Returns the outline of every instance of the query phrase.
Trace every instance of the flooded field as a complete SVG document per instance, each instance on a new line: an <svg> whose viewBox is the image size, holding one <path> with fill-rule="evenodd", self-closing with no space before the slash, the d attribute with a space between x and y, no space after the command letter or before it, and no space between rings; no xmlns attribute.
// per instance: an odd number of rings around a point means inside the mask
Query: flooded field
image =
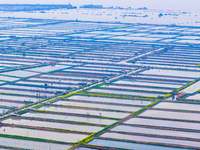
<svg viewBox="0 0 200 150"><path fill-rule="evenodd" d="M94 110L86 109L70 108L64 108L49 106L51 107L46 106L48 107L44 107L37 109L40 110L47 111L60 112L74 114L80 114L89 115L102 116L107 117L118 118L122 118L129 115L131 113L117 112L112 112L101 110Z"/></svg>
<svg viewBox="0 0 200 150"><path fill-rule="evenodd" d="M79 95L76 95L68 97L68 99L77 100L81 100L91 102L89 101L94 102L92 101L97 102L113 103L121 104L125 104L138 105L144 106L150 104L151 102L149 101L133 99L128 99L112 98L101 97L87 96Z"/></svg>
<svg viewBox="0 0 200 150"><path fill-rule="evenodd" d="M0 128L0 133L2 133L10 135L16 135L28 137L41 138L52 140L60 141L65 142L76 142L83 138L87 137L89 135L81 134L65 133L52 132L48 131L37 130L22 128L24 129L20 128L3 127Z"/></svg>
<svg viewBox="0 0 200 150"><path fill-rule="evenodd" d="M6 123L12 124L13 123L17 125L36 126L34 127L44 127L44 126L46 127L59 129L63 129L77 131L92 132L96 132L103 129L102 127L89 126L83 125L66 124L62 123L47 122L43 121L29 120L21 119L17 120L19 119L7 119L1 122Z"/></svg>
<svg viewBox="0 0 200 150"><path fill-rule="evenodd" d="M109 119L99 118L98 118L82 117L70 115L63 115L43 113L36 113L28 112L30 113L26 113L21 116L27 117L34 118L51 119L58 120L69 121L80 122L91 123L96 124L100 124L104 125L102 124L108 125L113 124L116 120Z"/></svg>

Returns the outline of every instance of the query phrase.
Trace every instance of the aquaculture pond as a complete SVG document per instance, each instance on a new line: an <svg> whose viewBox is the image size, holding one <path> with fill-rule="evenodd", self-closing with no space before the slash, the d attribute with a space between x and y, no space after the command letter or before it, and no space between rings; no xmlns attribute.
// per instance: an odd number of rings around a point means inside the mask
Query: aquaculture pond
<svg viewBox="0 0 200 150"><path fill-rule="evenodd" d="M145 100L133 99L129 99L115 98L99 97L90 96L78 95L74 95L66 98L69 98L67 99L77 100L96 102L114 103L119 104L123 104L138 105L144 106L149 104L152 102L150 101Z"/></svg>
<svg viewBox="0 0 200 150"><path fill-rule="evenodd" d="M15 135L27 137L39 138L52 140L64 142L76 142L82 139L87 137L89 135L85 134L68 133L56 132L40 130L28 129L24 128L8 127L1 127L0 129L0 133L2 134Z"/></svg>
<svg viewBox="0 0 200 150"><path fill-rule="evenodd" d="M136 143L126 142L121 141L109 140L99 139L95 139L90 142L89 143L89 144L96 145L104 146L108 147L117 148L129 149L136 150L156 150L154 149L159 150L188 150L190 149L177 148L171 147L159 146L155 145L143 144ZM76 150L78 150L77 148Z"/></svg>
<svg viewBox="0 0 200 150"><path fill-rule="evenodd" d="M143 142L159 143L162 144L169 144L180 145L185 146L198 147L200 146L200 143L196 141L188 141L184 140L170 139L162 138L152 137L140 136L132 135L117 133L105 133L100 136L101 137L102 137L114 139L127 140L131 140Z"/></svg>
<svg viewBox="0 0 200 150"><path fill-rule="evenodd" d="M90 107L94 108L107 109L114 110L129 111L136 111L142 108L142 107L125 106L114 105L106 104L91 103L81 102L80 102L64 101L58 101L53 104L62 105L66 105L77 106Z"/></svg>
<svg viewBox="0 0 200 150"><path fill-rule="evenodd" d="M30 69L26 69L33 72L50 72L62 69L68 68L70 66L61 65L58 65L54 66L49 66L39 67Z"/></svg>
<svg viewBox="0 0 200 150"><path fill-rule="evenodd" d="M161 102L159 103L152 108L170 109L182 110L195 111L200 111L200 105L198 104L181 103L164 102Z"/></svg>
<svg viewBox="0 0 200 150"><path fill-rule="evenodd" d="M187 129L200 130L200 123L187 122L181 121L164 120L158 119L142 118L132 118L124 122L125 124L142 125L152 126L165 127L174 128L183 129Z"/></svg>
<svg viewBox="0 0 200 150"><path fill-rule="evenodd" d="M2 106L13 107L21 107L26 104L24 103L18 103L12 102L0 101L0 105Z"/></svg>
<svg viewBox="0 0 200 150"><path fill-rule="evenodd" d="M200 113L196 113L184 112L176 112L170 111L154 110L146 110L146 111L138 115L141 116L149 117L158 118L162 118L160 119L165 118L172 119L185 120L189 120L200 121Z"/></svg>
<svg viewBox="0 0 200 150"><path fill-rule="evenodd" d="M198 71L191 71L179 70L175 70L159 69L149 69L151 70L147 70L141 73L144 74L148 74L159 75L172 76L187 77L199 78L200 76L200 72Z"/></svg>
<svg viewBox="0 0 200 150"><path fill-rule="evenodd" d="M42 98L29 97L25 96L20 96L10 95L6 95L0 94L0 99L6 100L21 101L31 101L36 102L42 100Z"/></svg>
<svg viewBox="0 0 200 150"><path fill-rule="evenodd" d="M51 78L62 79L67 79L82 80L90 80L88 81L93 80L99 80L99 78L90 77L92 78L87 77L75 76L67 76L59 75L49 74L45 74L40 76L41 77Z"/></svg>
<svg viewBox="0 0 200 150"><path fill-rule="evenodd" d="M139 92L133 91L135 92L126 91L118 90L114 90L100 89L94 89L96 88L89 90L89 92L100 93L112 94L125 95L134 95L143 96L147 96L156 97L160 95L160 96L164 96L165 94L156 93L144 92Z"/></svg>
<svg viewBox="0 0 200 150"><path fill-rule="evenodd" d="M181 137L190 138L199 139L200 137L200 133L194 133L183 131L177 131L162 129L145 128L139 127L135 127L124 125L121 125L117 126L110 130L113 131L123 132L130 133L135 133L146 134L155 135L166 136Z"/></svg>
<svg viewBox="0 0 200 150"><path fill-rule="evenodd" d="M199 81L195 83L180 91L182 91L188 93L192 93L200 89L200 81Z"/></svg>
<svg viewBox="0 0 200 150"><path fill-rule="evenodd" d="M173 84L165 83L151 82L144 82L140 81L142 82L136 81L132 81L120 80L113 83L118 84L122 84L133 85L148 86L161 87L174 88L178 88L184 85L182 84Z"/></svg>
<svg viewBox="0 0 200 150"><path fill-rule="evenodd" d="M72 145L64 144L66 145L62 144L59 144L47 142L42 142L38 141L28 140L27 139L25 140L12 138L0 137L0 145L1 145L19 148L32 149L49 150L49 149L53 150L57 150L57 149L61 150L65 150L71 147L72 147Z"/></svg>
<svg viewBox="0 0 200 150"><path fill-rule="evenodd" d="M187 98L187 99L198 100L200 100L200 94L194 94L196 95L192 95L188 97Z"/></svg>
<svg viewBox="0 0 200 150"><path fill-rule="evenodd" d="M4 120L1 122L11 124L22 125L38 127L45 127L61 129L72 130L77 131L92 132L96 132L103 129L103 127L94 126L88 125L80 125L74 124L60 123L54 122L40 121L36 120L20 119L11 118Z"/></svg>
<svg viewBox="0 0 200 150"><path fill-rule="evenodd" d="M163 92L168 93L172 91L173 90L167 89L156 88L152 88L148 87L150 88L140 87L135 87L127 86L113 85L104 85L100 87L109 88L115 89L130 90L137 90L148 91L152 91Z"/></svg>
<svg viewBox="0 0 200 150"><path fill-rule="evenodd" d="M40 108L37 110L49 111L56 112L60 112L74 114L80 114L89 115L102 116L107 117L118 118L122 118L129 115L131 113L119 112L114 112L102 110L92 110L88 109L74 108L69 108L49 106L45 106Z"/></svg>
<svg viewBox="0 0 200 150"><path fill-rule="evenodd" d="M1 73L3 75L7 75L19 77L28 77L36 75L40 74L39 73L31 72L23 70L16 70L18 71L13 71Z"/></svg>
<svg viewBox="0 0 200 150"><path fill-rule="evenodd" d="M51 114L47 113L41 113L33 112L29 112L22 115L22 116L26 117L35 118L50 119L57 120L70 121L81 122L90 123L104 125L108 125L112 124L118 120L109 119L99 118L93 118L86 116L88 117L83 117L68 115Z"/></svg>

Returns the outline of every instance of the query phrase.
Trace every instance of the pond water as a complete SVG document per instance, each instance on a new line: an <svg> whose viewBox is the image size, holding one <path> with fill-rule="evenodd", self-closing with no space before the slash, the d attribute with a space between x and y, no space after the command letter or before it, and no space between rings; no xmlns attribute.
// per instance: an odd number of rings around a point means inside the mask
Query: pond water
<svg viewBox="0 0 200 150"><path fill-rule="evenodd" d="M121 70L122 69L117 69L103 68L102 66L102 68L88 67L74 67L78 69L92 70L96 70L105 71L109 71L120 72Z"/></svg>
<svg viewBox="0 0 200 150"><path fill-rule="evenodd" d="M10 110L11 109L4 108L0 108L0 114L3 113L4 113Z"/></svg>
<svg viewBox="0 0 200 150"><path fill-rule="evenodd" d="M1 122L6 123L20 125L33 126L38 127L36 126L41 127L46 127L62 129L78 131L92 132L96 132L103 129L103 127L94 126L88 125L81 125L73 124L59 123L53 122L39 121L35 120L19 119L14 119L11 118L4 120Z"/></svg>
<svg viewBox="0 0 200 150"><path fill-rule="evenodd" d="M178 88L182 86L184 85L182 84L175 84L161 83L152 82L148 81L150 82L145 81L147 82L143 81L144 82L140 81L132 81L120 80L113 83L118 84L124 84L133 85L148 86L162 87L173 88Z"/></svg>
<svg viewBox="0 0 200 150"><path fill-rule="evenodd" d="M109 140L99 139L95 139L88 143L90 144L110 147L117 148L129 149L136 150L148 150L146 149L151 150L188 150L190 149L176 148L171 147L159 146L155 145L143 144L135 143L127 142L119 141ZM76 150L78 150L77 148Z"/></svg>
<svg viewBox="0 0 200 150"><path fill-rule="evenodd" d="M30 97L22 96L8 95L4 95L0 94L0 99L6 100L21 101L25 101L30 100L34 102L36 102L42 100L42 98L38 98Z"/></svg>
<svg viewBox="0 0 200 150"><path fill-rule="evenodd" d="M162 79L173 80L180 81L180 80L185 82L183 83L186 83L190 81L193 81L195 79L185 78L173 77L169 77L157 76L153 76L143 75L137 74L139 75L133 75L132 77L148 78L155 79Z"/></svg>
<svg viewBox="0 0 200 150"><path fill-rule="evenodd" d="M13 106L17 107L21 107L26 104L22 103L18 103L10 102L0 101L0 105L9 107Z"/></svg>
<svg viewBox="0 0 200 150"><path fill-rule="evenodd" d="M35 72L40 72L44 73L45 72L49 72L58 70L70 67L70 66L61 65L58 65L54 66L47 66L34 68L28 69L27 70Z"/></svg>
<svg viewBox="0 0 200 150"><path fill-rule="evenodd" d="M188 97L186 98L189 99L200 100L200 94L196 94Z"/></svg>
<svg viewBox="0 0 200 150"><path fill-rule="evenodd" d="M144 125L152 126L165 127L178 128L185 129L189 129L200 130L200 123L183 122L181 121L174 121L162 120L154 119L138 118L132 118L128 120L123 123L129 124Z"/></svg>
<svg viewBox="0 0 200 150"><path fill-rule="evenodd" d="M200 76L200 72L190 71L179 70L175 70L159 69L149 69L151 70L147 70L141 73L142 74L148 74L159 75L174 76L186 77L190 77L199 78Z"/></svg>
<svg viewBox="0 0 200 150"><path fill-rule="evenodd" d="M1 126L0 131L1 134L16 135L28 137L40 138L44 139L48 139L57 141L68 142L76 142L81 140L82 139L87 137L89 135L83 134L67 133L56 132L46 131L30 129L23 128L7 127L2 127Z"/></svg>
<svg viewBox="0 0 200 150"><path fill-rule="evenodd" d="M21 77L28 77L40 74L38 73L32 72L21 70L16 70L18 71L13 71L1 73L1 74L6 75L14 76Z"/></svg>
<svg viewBox="0 0 200 150"><path fill-rule="evenodd" d="M172 91L172 90L157 88L151 88L137 87L124 86L112 85L104 85L100 87L112 88L119 89L120 89L124 90L122 89L132 90L136 90L151 91L165 92L168 93Z"/></svg>
<svg viewBox="0 0 200 150"><path fill-rule="evenodd" d="M13 138L0 137L0 145L3 145L13 147L29 149L46 150L50 150L48 149L55 150L65 150L71 147L73 146L71 145L64 144L66 145L60 144L45 142L43 142L28 140L15 139Z"/></svg>
<svg viewBox="0 0 200 150"><path fill-rule="evenodd" d="M61 91L67 91L63 89L46 88L38 87L23 86L15 85L11 85L7 84L7 85L0 86L3 87L8 88L23 89L28 90L26 89L31 90L46 91L50 92Z"/></svg>
<svg viewBox="0 0 200 150"><path fill-rule="evenodd" d="M77 114L93 115L100 116L110 117L117 118L123 118L129 115L131 113L117 112L113 112L101 110L89 110L85 109L71 108L65 108L49 106L45 106L38 109L39 110L49 111L60 112L68 113Z"/></svg>
<svg viewBox="0 0 200 150"><path fill-rule="evenodd" d="M110 130L113 131L118 131L122 132L139 133L146 134L159 135L166 136L181 137L190 138L199 139L200 137L200 133L189 132L179 131L168 130L156 129L147 128L137 127L133 127L124 125L120 125L116 127Z"/></svg>
<svg viewBox="0 0 200 150"><path fill-rule="evenodd" d="M120 95L118 94L123 95L133 95L144 96L157 97L158 95L163 96L166 94L155 93L141 92L134 92L126 91L118 90L114 90L100 89L92 89L90 90L89 91L89 92L100 93L115 94L116 94Z"/></svg>
<svg viewBox="0 0 200 150"><path fill-rule="evenodd" d="M50 79L36 78L30 78L27 80L36 81L48 82L52 82L65 83L71 83L75 84L82 83L86 83L84 81L80 81L79 79L79 81L75 80L69 80L63 79L65 80L61 79Z"/></svg>
<svg viewBox="0 0 200 150"><path fill-rule="evenodd" d="M96 108L106 109L115 110L129 111L134 112L132 111L136 111L142 108L140 107L127 106L111 105L105 104L91 103L79 102L63 101L58 101L53 104L62 105L69 105L89 107Z"/></svg>
<svg viewBox="0 0 200 150"><path fill-rule="evenodd" d="M17 78L5 76L0 75L0 80L9 81L15 81L20 79L18 78Z"/></svg>
<svg viewBox="0 0 200 150"><path fill-rule="evenodd" d="M153 137L149 137L141 136L131 135L116 133L105 133L100 136L101 137L113 138L118 139L131 140L143 142L161 143L170 144L174 144L178 145L187 146L200 147L200 142L192 141L179 140L173 139L159 138Z"/></svg>
<svg viewBox="0 0 200 150"><path fill-rule="evenodd" d="M77 100L89 101L96 102L101 102L112 103L123 104L138 105L144 106L147 105L151 103L151 101L136 100L132 99L124 99L112 98L100 97L88 96L78 95L74 95L69 97L68 98L68 99Z"/></svg>
<svg viewBox="0 0 200 150"><path fill-rule="evenodd" d="M100 124L104 125L108 125L112 124L117 121L116 120L108 119L97 118L83 117L76 116L62 115L51 114L45 113L38 113L28 112L30 113L26 113L21 116L28 117L38 118L49 119L59 120L68 121L83 122L89 123Z"/></svg>
<svg viewBox="0 0 200 150"><path fill-rule="evenodd" d="M200 81L197 82L182 90L180 91L183 91L187 93L192 93L200 89Z"/></svg>
<svg viewBox="0 0 200 150"><path fill-rule="evenodd" d="M138 115L140 116L151 117L162 118L160 119L165 118L174 119L185 120L189 120L200 121L200 113L196 113L182 112L173 112L169 111L153 110L146 110L146 111Z"/></svg>
<svg viewBox="0 0 200 150"><path fill-rule="evenodd" d="M100 71L86 70L70 69L66 70L62 70L65 71L70 72L68 71L73 72L78 72L85 73L83 72L87 73L91 73L102 74L116 74L116 72Z"/></svg>
<svg viewBox="0 0 200 150"><path fill-rule="evenodd" d="M97 80L100 78L95 78L83 77L75 76L77 77L73 76L69 76L57 75L42 75L39 77L45 77L56 78L60 79L58 78L70 79L83 80Z"/></svg>
<svg viewBox="0 0 200 150"><path fill-rule="evenodd" d="M38 91L37 92L35 91L33 92L29 91L31 92L27 91L20 91L16 89L14 90L0 89L0 92L5 93L18 94L32 96L37 96L39 94L41 96L54 96L55 94L42 93Z"/></svg>
<svg viewBox="0 0 200 150"><path fill-rule="evenodd" d="M57 87L65 88L72 87L70 88L76 87L76 88L80 86L76 85L72 85L62 84L51 83L47 83L48 86ZM44 86L45 83L43 82L38 82L40 81L36 82L38 81L31 82L27 81L19 81L15 83L19 84L34 85Z"/></svg>
<svg viewBox="0 0 200 150"><path fill-rule="evenodd" d="M173 64L168 62L167 63L163 62L162 63L158 62L154 61L150 60L152 61L138 61L134 64L136 65L143 66L149 66L153 67L157 68L156 67L168 69L181 69L194 70L198 70L199 72L200 68L196 68L190 67L179 66L177 62L177 64ZM196 66L196 64L194 65L190 65L192 66ZM157 64L159 63L159 65ZM168 78L167 76L166 78Z"/></svg>
<svg viewBox="0 0 200 150"><path fill-rule="evenodd" d="M91 64L87 64L83 66L95 67L106 68L114 68L122 70L126 69L130 70L128 69L135 69L135 67L130 66L132 67L120 66L110 66L109 64L107 65L102 65L104 64L100 65ZM123 54L119 54L120 56ZM113 53L112 55L114 55ZM107 53L106 52L106 54L107 54ZM129 55L128 54L128 56L129 56Z"/></svg>
<svg viewBox="0 0 200 150"><path fill-rule="evenodd" d="M200 106L199 104L195 104L181 103L176 103L164 102L160 102L160 103L154 106L153 108L157 108L168 109L185 110L194 111L200 111Z"/></svg>

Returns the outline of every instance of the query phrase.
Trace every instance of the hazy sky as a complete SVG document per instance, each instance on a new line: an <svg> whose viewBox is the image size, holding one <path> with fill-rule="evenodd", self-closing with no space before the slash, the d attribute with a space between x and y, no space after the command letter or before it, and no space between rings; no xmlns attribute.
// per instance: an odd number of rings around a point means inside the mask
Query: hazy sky
<svg viewBox="0 0 200 150"><path fill-rule="evenodd" d="M0 0L0 3L19 3L32 4L36 3L43 4L68 4L69 2L73 5L79 6L85 4L100 4L106 6L114 6L131 7L135 8L142 7L147 7L153 9L199 9L200 7L200 0L4 0Z"/></svg>

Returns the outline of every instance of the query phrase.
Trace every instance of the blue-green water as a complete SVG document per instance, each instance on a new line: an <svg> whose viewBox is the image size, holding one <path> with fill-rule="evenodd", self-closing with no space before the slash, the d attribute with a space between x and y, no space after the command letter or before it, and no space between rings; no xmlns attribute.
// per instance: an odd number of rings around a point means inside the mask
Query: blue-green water
<svg viewBox="0 0 200 150"><path fill-rule="evenodd" d="M95 139L93 140L88 144L97 145L109 147L120 148L128 149L141 150L190 150L188 149L180 148L168 147L162 146L158 146L146 144L131 143L127 142L118 141L108 140L99 139Z"/></svg>

